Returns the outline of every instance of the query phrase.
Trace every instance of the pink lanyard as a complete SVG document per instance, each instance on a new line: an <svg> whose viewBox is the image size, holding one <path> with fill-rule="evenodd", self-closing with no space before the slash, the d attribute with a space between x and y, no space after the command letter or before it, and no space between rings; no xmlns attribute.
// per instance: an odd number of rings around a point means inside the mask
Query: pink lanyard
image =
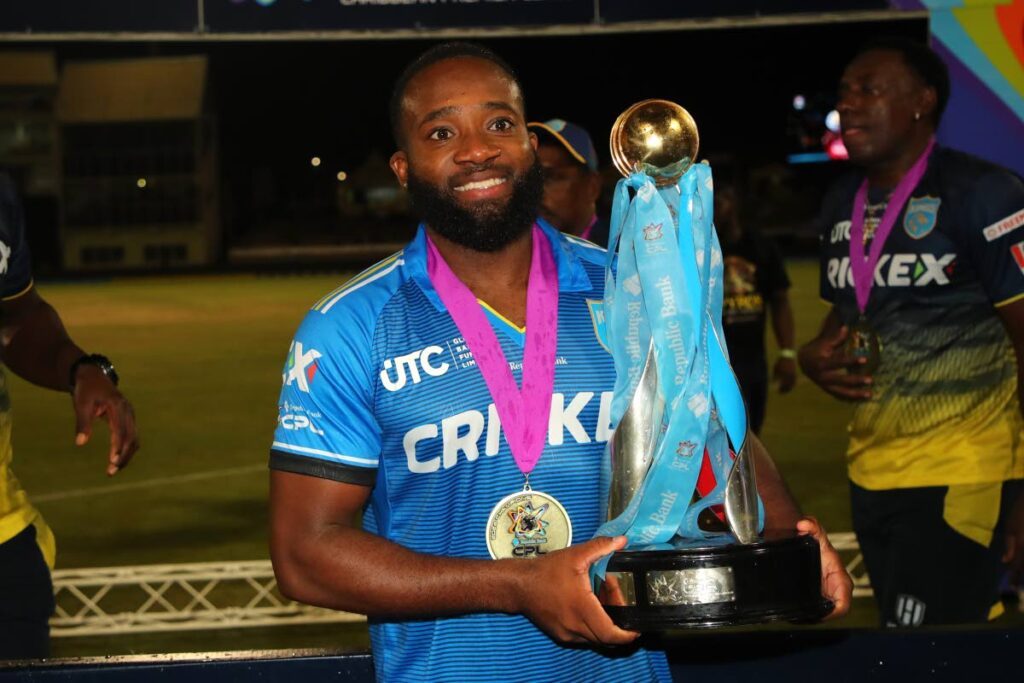
<svg viewBox="0 0 1024 683"><path fill-rule="evenodd" d="M549 240L535 224L532 231L533 248L527 293L526 339L522 370L522 390L518 387L493 329L472 292L452 271L428 236L428 276L469 348L494 401L502 427L517 466L526 476L531 472L542 454L546 440L554 380L555 358L557 347L558 300L558 275Z"/></svg>
<svg viewBox="0 0 1024 683"><path fill-rule="evenodd" d="M856 298L859 310L863 315L867 305L873 283L875 269L880 258L884 244L910 195L922 177L927 167L927 162L935 144L934 137L928 143L924 151L899 182L893 192L875 232L868 255L864 255L864 216L868 190L868 179L864 179L858 189L854 199L850 230L849 254Z"/></svg>
<svg viewBox="0 0 1024 683"><path fill-rule="evenodd" d="M591 218L590 222L583 232L580 235L581 238L589 240L592 230L598 219L596 215Z"/></svg>

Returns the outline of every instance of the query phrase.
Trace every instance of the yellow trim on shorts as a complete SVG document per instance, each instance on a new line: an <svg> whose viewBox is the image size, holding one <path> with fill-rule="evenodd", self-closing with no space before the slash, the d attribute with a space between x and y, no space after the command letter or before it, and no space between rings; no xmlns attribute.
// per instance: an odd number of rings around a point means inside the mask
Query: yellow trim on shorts
<svg viewBox="0 0 1024 683"><path fill-rule="evenodd" d="M30 278L28 285L22 290L15 294L7 296L0 298L0 301L8 301L13 300L25 295L33 288L34 284L34 280Z"/></svg>
<svg viewBox="0 0 1024 683"><path fill-rule="evenodd" d="M55 565L56 549L56 543L54 534L41 515L37 515L31 524L35 527L36 537L36 542L48 567L52 571Z"/></svg>
<svg viewBox="0 0 1024 683"><path fill-rule="evenodd" d="M944 498L943 519L956 532L986 548L992 543L995 528L998 521L1001 501L1002 482L989 483L950 485Z"/></svg>

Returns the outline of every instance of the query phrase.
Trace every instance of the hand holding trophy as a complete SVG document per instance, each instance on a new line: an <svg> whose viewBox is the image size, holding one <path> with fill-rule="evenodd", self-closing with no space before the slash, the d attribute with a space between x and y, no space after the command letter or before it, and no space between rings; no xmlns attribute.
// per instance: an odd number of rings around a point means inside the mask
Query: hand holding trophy
<svg viewBox="0 0 1024 683"><path fill-rule="evenodd" d="M693 118L679 105L663 100L647 100L631 106L617 120L611 132L611 154L617 169L623 174L614 198L604 306L617 376L612 406L613 435L607 453L608 519L596 535L626 535L629 546L598 563L592 571L595 592L616 624L634 630L716 626L780 620L814 621L826 615L833 605L820 594L821 565L817 541L789 530L765 530L748 441L745 407L727 356L721 324L722 288L722 255L712 222L713 188L710 166L694 163L700 142Z"/></svg>

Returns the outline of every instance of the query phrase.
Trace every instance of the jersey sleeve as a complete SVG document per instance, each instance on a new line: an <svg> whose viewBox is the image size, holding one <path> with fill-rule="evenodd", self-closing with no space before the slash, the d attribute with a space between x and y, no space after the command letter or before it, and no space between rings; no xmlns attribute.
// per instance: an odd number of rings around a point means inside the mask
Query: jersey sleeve
<svg viewBox="0 0 1024 683"><path fill-rule="evenodd" d="M6 174L0 174L0 298L7 299L14 298L27 291L32 283L30 252L25 238L24 216L21 204L17 197L13 183Z"/></svg>
<svg viewBox="0 0 1024 683"><path fill-rule="evenodd" d="M1016 175L1000 169L986 174L975 183L967 203L965 220L961 224L961 239L965 241L974 266L991 301L997 306L1006 304L1024 297L1024 230L1019 229L1024 227L1024 182Z"/></svg>
<svg viewBox="0 0 1024 683"><path fill-rule="evenodd" d="M314 310L309 312L292 341L282 374L282 387L278 408L278 419L270 455L270 465L272 469L369 486L375 481L381 449L381 432L373 411L372 350L373 322L345 319L344 325L337 322L342 316L327 316Z"/></svg>

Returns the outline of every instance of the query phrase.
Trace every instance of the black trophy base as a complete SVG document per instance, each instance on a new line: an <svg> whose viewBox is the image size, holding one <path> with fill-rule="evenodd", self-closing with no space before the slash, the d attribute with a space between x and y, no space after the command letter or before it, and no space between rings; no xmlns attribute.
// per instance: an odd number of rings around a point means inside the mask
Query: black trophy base
<svg viewBox="0 0 1024 683"><path fill-rule="evenodd" d="M637 631L658 631L680 628L707 628L782 621L811 623L820 620L832 610L833 604L821 595L821 568L819 545L811 536L786 535L746 545L695 545L662 550L628 550L614 553L608 565L605 582L597 587L598 596L613 621L622 628Z"/></svg>

